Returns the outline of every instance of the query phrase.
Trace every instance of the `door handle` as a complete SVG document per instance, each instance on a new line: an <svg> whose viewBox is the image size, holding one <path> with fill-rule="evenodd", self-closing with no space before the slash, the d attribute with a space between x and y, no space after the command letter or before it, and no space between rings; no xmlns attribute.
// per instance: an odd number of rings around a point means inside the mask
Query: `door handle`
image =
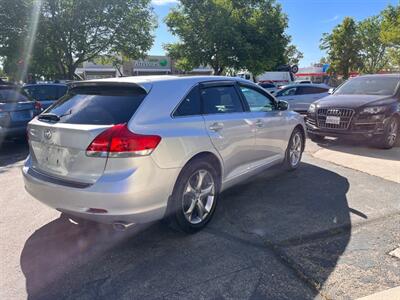
<svg viewBox="0 0 400 300"><path fill-rule="evenodd" d="M258 119L255 123L256 126L260 128L263 127L264 127L264 122L263 121L259 119L259 121Z"/></svg>
<svg viewBox="0 0 400 300"><path fill-rule="evenodd" d="M213 131L217 132L223 129L223 124L221 123L218 122L214 123L211 125L209 127L210 130Z"/></svg>

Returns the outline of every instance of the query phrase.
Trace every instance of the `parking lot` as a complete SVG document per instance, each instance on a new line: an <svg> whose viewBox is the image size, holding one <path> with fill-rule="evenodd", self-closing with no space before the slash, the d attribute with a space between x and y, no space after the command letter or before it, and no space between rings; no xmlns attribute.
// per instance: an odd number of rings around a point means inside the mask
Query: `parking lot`
<svg viewBox="0 0 400 300"><path fill-rule="evenodd" d="M28 148L22 143L5 143L0 155L1 208L1 262L0 299L128 299L160 298L207 299L306 299L357 298L395 287L400 285L400 259L389 254L399 246L400 236L400 147L385 151L354 144L350 142L329 140L320 145L308 141L302 165L297 171L288 173L275 168L223 194L214 218L206 229L194 235L187 235L171 230L161 222L139 226L125 232L116 232L106 226L91 224L73 224L66 217L34 200L24 191L20 168Z"/></svg>

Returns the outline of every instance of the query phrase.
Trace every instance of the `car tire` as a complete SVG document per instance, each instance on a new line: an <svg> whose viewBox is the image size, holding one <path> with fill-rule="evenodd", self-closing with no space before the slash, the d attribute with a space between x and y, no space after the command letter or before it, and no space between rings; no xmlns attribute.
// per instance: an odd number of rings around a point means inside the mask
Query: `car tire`
<svg viewBox="0 0 400 300"><path fill-rule="evenodd" d="M304 134L302 130L298 128L295 128L291 135L285 155L285 158L283 164L284 169L289 170L289 171L294 170L298 168L300 164L305 145L305 139Z"/></svg>
<svg viewBox="0 0 400 300"><path fill-rule="evenodd" d="M196 159L185 166L178 178L174 188L173 194L169 202L168 215L168 220L171 227L189 233L194 233L204 228L213 216L217 203L220 186L220 179L218 173L211 163L207 160Z"/></svg>
<svg viewBox="0 0 400 300"><path fill-rule="evenodd" d="M394 116L390 118L386 124L384 129L384 133L376 139L376 143L375 143L378 148L385 149L390 149L396 145L400 131L400 118Z"/></svg>
<svg viewBox="0 0 400 300"><path fill-rule="evenodd" d="M325 137L326 136L320 135L318 135L309 133L308 136L312 142L313 141L315 143L320 143L324 141Z"/></svg>

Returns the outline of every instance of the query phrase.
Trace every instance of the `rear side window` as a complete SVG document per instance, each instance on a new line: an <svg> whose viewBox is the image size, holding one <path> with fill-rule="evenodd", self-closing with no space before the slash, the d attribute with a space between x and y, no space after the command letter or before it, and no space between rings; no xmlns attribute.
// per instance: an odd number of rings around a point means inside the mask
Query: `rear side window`
<svg viewBox="0 0 400 300"><path fill-rule="evenodd" d="M199 88L196 86L187 94L176 110L174 114L174 116L185 116L200 115L201 113L201 103L199 91Z"/></svg>
<svg viewBox="0 0 400 300"><path fill-rule="evenodd" d="M146 95L145 91L139 88L103 87L84 87L72 89L62 98L48 109L44 113L51 113L60 117L60 123L99 125L107 125L127 123L139 107Z"/></svg>
<svg viewBox="0 0 400 300"><path fill-rule="evenodd" d="M215 87L211 87L202 89L201 94L203 101L203 113L206 114L231 113L238 112L243 112L243 106L234 86L219 86Z"/></svg>
<svg viewBox="0 0 400 300"><path fill-rule="evenodd" d="M321 88L317 87L299 87L297 91L298 96L299 95L306 94L314 94L323 93L328 91L328 89Z"/></svg>
<svg viewBox="0 0 400 300"><path fill-rule="evenodd" d="M291 87L293 88L289 88L283 89L284 90L278 92L277 95L278 96L291 96L296 94L297 87Z"/></svg>

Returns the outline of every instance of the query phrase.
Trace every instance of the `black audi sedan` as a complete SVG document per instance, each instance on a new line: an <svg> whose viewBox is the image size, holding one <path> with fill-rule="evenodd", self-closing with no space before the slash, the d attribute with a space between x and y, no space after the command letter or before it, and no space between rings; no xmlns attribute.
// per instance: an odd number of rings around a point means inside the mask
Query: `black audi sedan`
<svg viewBox="0 0 400 300"><path fill-rule="evenodd" d="M373 141L375 145L381 148L387 149L391 148L395 145L399 135L400 127L400 74L379 74L375 75L366 75L351 79L340 86L330 95L319 100L311 104L307 113L306 120L306 125L309 138L316 142L320 142L327 136L336 137L351 136L364 137Z"/></svg>

